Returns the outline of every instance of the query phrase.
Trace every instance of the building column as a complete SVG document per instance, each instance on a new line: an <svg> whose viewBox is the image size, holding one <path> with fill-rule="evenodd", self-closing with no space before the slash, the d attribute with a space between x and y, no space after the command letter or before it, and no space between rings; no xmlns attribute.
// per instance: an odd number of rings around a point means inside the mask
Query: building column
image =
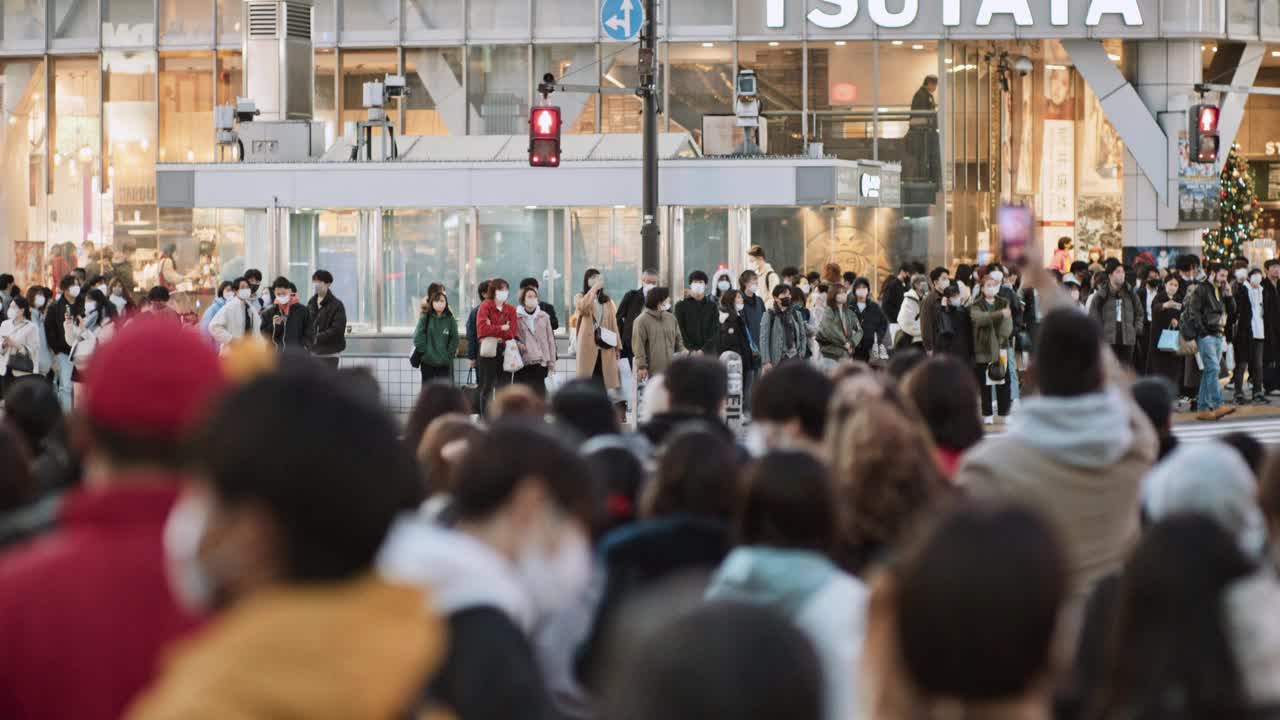
<svg viewBox="0 0 1280 720"><path fill-rule="evenodd" d="M1201 230L1162 230L1159 221L1162 206L1166 206L1165 214L1177 215L1178 191L1178 135L1186 129L1186 112L1198 96L1194 86L1202 81L1203 66L1200 40L1144 40L1125 43L1127 74L1140 99L1165 132L1168 148L1168 183L1167 204L1159 199L1156 189L1127 148L1124 172L1124 206L1123 221L1125 247L1185 247L1199 249Z"/></svg>

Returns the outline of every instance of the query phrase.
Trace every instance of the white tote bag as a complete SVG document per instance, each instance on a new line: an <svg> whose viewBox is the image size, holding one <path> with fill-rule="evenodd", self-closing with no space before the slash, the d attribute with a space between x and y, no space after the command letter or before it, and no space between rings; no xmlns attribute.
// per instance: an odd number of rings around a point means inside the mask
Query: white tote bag
<svg viewBox="0 0 1280 720"><path fill-rule="evenodd" d="M503 357L503 371L509 373L515 373L524 367L524 363L516 341L514 340L507 340Z"/></svg>

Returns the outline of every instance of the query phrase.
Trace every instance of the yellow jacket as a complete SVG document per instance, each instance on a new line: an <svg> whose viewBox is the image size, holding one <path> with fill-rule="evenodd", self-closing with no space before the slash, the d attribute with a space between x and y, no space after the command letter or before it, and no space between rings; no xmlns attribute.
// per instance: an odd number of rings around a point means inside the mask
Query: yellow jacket
<svg viewBox="0 0 1280 720"><path fill-rule="evenodd" d="M369 576L338 584L282 587L261 591L233 607L190 640L179 645L157 681L133 705L126 717L132 720L286 720L403 720L442 659L445 637L443 622L431 612L422 591Z"/></svg>

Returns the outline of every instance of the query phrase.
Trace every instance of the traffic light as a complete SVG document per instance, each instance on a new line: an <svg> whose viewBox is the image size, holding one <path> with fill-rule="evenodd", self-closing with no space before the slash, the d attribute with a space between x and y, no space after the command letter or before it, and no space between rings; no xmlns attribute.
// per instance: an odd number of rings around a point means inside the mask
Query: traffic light
<svg viewBox="0 0 1280 720"><path fill-rule="evenodd" d="M1216 163L1219 147L1218 127L1220 110L1217 106L1202 104L1193 106L1190 111L1190 120L1193 126L1190 133L1190 161L1200 163Z"/></svg>
<svg viewBox="0 0 1280 720"><path fill-rule="evenodd" d="M551 106L538 106L531 109L530 122L529 164L536 167L559 167L561 153L560 143L561 135L561 111L559 107Z"/></svg>

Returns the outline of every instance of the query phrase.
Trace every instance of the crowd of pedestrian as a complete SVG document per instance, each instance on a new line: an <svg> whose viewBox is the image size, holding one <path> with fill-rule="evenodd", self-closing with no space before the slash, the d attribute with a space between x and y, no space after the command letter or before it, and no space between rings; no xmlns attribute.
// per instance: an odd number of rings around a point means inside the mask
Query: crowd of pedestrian
<svg viewBox="0 0 1280 720"><path fill-rule="evenodd" d="M586 271L570 317L576 379L550 386L559 322L534 281L487 280L462 338L443 287L425 293L412 357L426 381L408 423L399 427L371 376L333 367L346 319L323 270L307 304L284 277L264 289L256 272L228 284L204 331L111 300L112 280L16 294L3 277L6 389L0 442L0 718L29 719L334 718L821 720L935 717L1039 719L1269 717L1280 707L1279 465L1248 435L1178 446L1169 421L1186 376L1136 378L1162 352L1204 368L1196 383L1200 410L1220 416L1216 366L1225 339L1249 339L1248 379L1265 400L1270 291L1247 270L1233 288L1225 269L1181 257L1173 274L1114 266L1082 281L1034 267L903 268L872 301L869 281L829 265L811 278L790 267L775 273L757 247L739 278L693 272L683 293L659 286L656 272L615 298L599 270ZM75 402L67 409L46 374L67 354ZM617 412L625 371L643 387L644 412ZM739 379L752 417L744 435L725 419ZM478 392L454 382L455 358L474 349ZM68 347L50 344L38 297ZM1165 305L1172 342L1150 336ZM985 418L1010 414L1004 432L988 435Z"/></svg>

